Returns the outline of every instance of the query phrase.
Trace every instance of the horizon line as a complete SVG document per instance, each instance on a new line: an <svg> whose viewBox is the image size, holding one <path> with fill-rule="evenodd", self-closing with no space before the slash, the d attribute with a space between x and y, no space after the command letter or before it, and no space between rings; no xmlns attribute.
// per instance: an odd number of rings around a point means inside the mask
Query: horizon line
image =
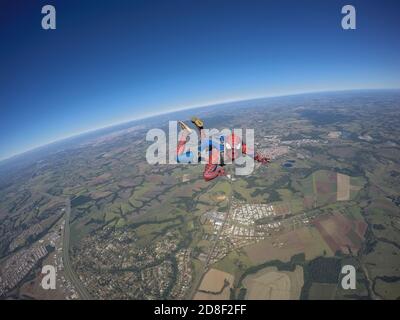
<svg viewBox="0 0 400 320"><path fill-rule="evenodd" d="M353 91L393 90L400 90L400 87L384 88L375 87L373 88L363 88L341 89L324 89L313 91L294 91L289 93L268 95L262 95L251 97L221 100L212 101L200 104L196 104L180 108L170 109L172 110L158 112L137 117L126 120L119 121L94 128L75 133L46 142L27 149L2 158L0 158L0 164L15 157L21 156L24 154L49 145L83 135L125 124L135 121L144 120L153 117L165 115L176 112L199 108L203 108L237 102L242 102L263 99L294 96L318 93L323 93Z"/></svg>

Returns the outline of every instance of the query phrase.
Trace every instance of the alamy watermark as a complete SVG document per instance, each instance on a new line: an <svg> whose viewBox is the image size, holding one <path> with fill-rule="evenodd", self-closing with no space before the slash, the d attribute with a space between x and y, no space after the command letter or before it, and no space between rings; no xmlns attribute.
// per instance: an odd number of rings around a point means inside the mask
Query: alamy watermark
<svg viewBox="0 0 400 320"><path fill-rule="evenodd" d="M346 5L342 7L341 13L346 15L342 18L341 23L341 25L344 30L355 30L356 28L356 10L354 6L350 5Z"/></svg>
<svg viewBox="0 0 400 320"><path fill-rule="evenodd" d="M183 130L178 133L177 125L177 121L169 121L168 133L161 129L155 128L148 131L146 137L146 141L154 142L147 148L146 155L146 159L149 164L225 164L230 164L235 163L235 173L238 175L248 175L252 173L254 169L254 129L225 129L221 130L215 129L203 129L199 137L198 133L194 130L190 132ZM179 155L178 150L178 144L184 142L185 151ZM235 137L234 146L229 138L233 136ZM246 150L243 150L244 141Z"/></svg>
<svg viewBox="0 0 400 320"><path fill-rule="evenodd" d="M52 290L56 289L56 270L54 266L52 265L43 265L41 273L44 274L44 275L41 282L41 287L45 290Z"/></svg>
<svg viewBox="0 0 400 320"><path fill-rule="evenodd" d="M50 30L48 29L55 30L56 28L56 10L54 6L52 5L46 5L42 7L41 13L46 15L42 17L41 24L41 25L44 30Z"/></svg>
<svg viewBox="0 0 400 320"><path fill-rule="evenodd" d="M341 272L344 276L342 277L341 284L342 288L345 290L354 289L352 290L356 289L356 270L354 266L350 265L344 265L341 270Z"/></svg>
<svg viewBox="0 0 400 320"><path fill-rule="evenodd" d="M52 5L47 4L42 7L41 13L46 15L42 17L41 25L44 30L56 30L56 8ZM356 8L352 5L346 5L342 7L341 12L344 15L341 21L341 25L344 30L356 30Z"/></svg>

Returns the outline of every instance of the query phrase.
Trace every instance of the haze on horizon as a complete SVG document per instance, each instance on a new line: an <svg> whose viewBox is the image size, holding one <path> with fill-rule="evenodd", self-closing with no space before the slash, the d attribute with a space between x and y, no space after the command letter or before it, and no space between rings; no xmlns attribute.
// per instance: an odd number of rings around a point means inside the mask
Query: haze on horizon
<svg viewBox="0 0 400 320"><path fill-rule="evenodd" d="M400 45L397 38L399 4L394 1L352 1L357 10L357 29L345 31L341 27L341 7L347 3L343 1L281 1L222 1L155 1L151 3L126 1L100 3L94 7L88 3L52 1L57 11L57 30L45 31L40 28L42 1L34 1L22 6L11 1L0 4L0 40L8 45L0 52L0 95L2 99L0 159L4 159L32 148L88 131L135 119L190 107L208 105L220 102L296 93L353 89L400 88Z"/></svg>

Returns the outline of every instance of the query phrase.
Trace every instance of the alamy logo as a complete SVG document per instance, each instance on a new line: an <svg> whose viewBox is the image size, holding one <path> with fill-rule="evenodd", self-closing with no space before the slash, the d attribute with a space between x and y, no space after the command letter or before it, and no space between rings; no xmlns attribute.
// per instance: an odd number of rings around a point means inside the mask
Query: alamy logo
<svg viewBox="0 0 400 320"><path fill-rule="evenodd" d="M356 29L356 10L354 6L350 5L345 5L344 7L343 5L341 12L346 15L342 18L341 25L344 30L352 30Z"/></svg>
<svg viewBox="0 0 400 320"><path fill-rule="evenodd" d="M342 277L341 285L344 290L355 289L356 289L356 271L354 266L350 265L344 265L342 268L341 273L344 274L343 279Z"/></svg>
<svg viewBox="0 0 400 320"><path fill-rule="evenodd" d="M56 289L56 270L54 266L50 265L46 265L44 266L43 267L41 273L46 275L42 278L41 285L44 290L49 290L49 289L53 290Z"/></svg>
<svg viewBox="0 0 400 320"><path fill-rule="evenodd" d="M52 29L52 30L56 29L56 10L54 6L50 5L46 5L42 7L41 13L46 15L42 18L41 25L44 30Z"/></svg>

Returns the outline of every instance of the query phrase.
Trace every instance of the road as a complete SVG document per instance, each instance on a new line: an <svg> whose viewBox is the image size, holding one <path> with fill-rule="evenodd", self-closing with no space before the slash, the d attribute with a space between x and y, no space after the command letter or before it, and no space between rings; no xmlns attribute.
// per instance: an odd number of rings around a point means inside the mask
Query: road
<svg viewBox="0 0 400 320"><path fill-rule="evenodd" d="M64 231L63 240L63 260L65 276L69 279L77 291L81 299L86 300L90 300L92 299L89 293L73 269L70 260L69 252L70 246L70 225L71 203L69 197L66 202L65 219Z"/></svg>
<svg viewBox="0 0 400 320"><path fill-rule="evenodd" d="M233 200L233 183L232 179L229 179L230 185L231 186L227 211L225 218L217 234L211 249L210 250L207 256L204 266L201 271L202 275L200 279L196 285L195 284L196 289L192 291L192 293L190 297L192 300L197 291L205 275L209 269L210 262L213 256L215 250L220 240L220 237L227 221L228 221L230 215L232 202Z"/></svg>
<svg viewBox="0 0 400 320"><path fill-rule="evenodd" d="M233 200L232 181L231 183L231 194L230 194L228 206L226 216L225 214L225 218L217 234L213 245L207 257L205 264L205 272L207 271L211 260L214 254L214 252L217 246L220 242L220 238L227 221L229 220L229 218L231 210L231 205Z"/></svg>

